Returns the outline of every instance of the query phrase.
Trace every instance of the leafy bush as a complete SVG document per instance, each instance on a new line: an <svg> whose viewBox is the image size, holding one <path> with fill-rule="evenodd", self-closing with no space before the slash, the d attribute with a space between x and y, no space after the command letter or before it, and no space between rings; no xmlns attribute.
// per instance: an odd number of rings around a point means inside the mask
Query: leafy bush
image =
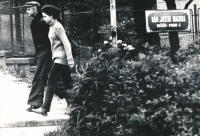
<svg viewBox="0 0 200 136"><path fill-rule="evenodd" d="M196 136L200 134L199 130L200 126L200 80L199 76L200 70L200 55L194 51L198 49L198 46L192 46L187 49L181 49L177 57L181 62L177 65L172 64L169 56L164 55L164 53L152 54L156 52L152 47L147 47L150 49L146 53L140 56L137 61L122 59L124 58L117 57L109 61L105 53L89 61L85 69L82 70L82 77L76 84L74 90L71 95L70 101L72 104L72 109L70 114L70 118L65 124L63 128L63 133L66 133L71 136L131 136L135 135L140 136L155 136L178 135ZM187 53L189 52L194 52L191 54Z"/></svg>

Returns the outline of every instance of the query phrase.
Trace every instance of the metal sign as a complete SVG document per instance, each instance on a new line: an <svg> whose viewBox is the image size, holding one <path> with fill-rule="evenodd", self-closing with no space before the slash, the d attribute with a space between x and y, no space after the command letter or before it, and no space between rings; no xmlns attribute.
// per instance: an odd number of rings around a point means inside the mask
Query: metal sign
<svg viewBox="0 0 200 136"><path fill-rule="evenodd" d="M189 10L153 10L147 10L145 11L146 21L146 30L148 33L153 32L162 32L179 31L191 31L191 11Z"/></svg>

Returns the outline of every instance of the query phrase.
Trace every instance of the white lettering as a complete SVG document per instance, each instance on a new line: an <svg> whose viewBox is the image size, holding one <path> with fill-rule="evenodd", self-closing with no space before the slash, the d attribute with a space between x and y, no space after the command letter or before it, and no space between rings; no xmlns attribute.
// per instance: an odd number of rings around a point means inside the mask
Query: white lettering
<svg viewBox="0 0 200 136"><path fill-rule="evenodd" d="M159 22L161 23L164 22L162 23L167 22L171 22L171 16L162 16L160 17L155 16L151 17L151 19L152 23L156 23Z"/></svg>
<svg viewBox="0 0 200 136"><path fill-rule="evenodd" d="M159 23L161 24L157 24L157 28L160 28L167 27L167 24L165 23Z"/></svg>
<svg viewBox="0 0 200 136"><path fill-rule="evenodd" d="M169 27L178 27L177 23L171 23L173 24L169 24Z"/></svg>
<svg viewBox="0 0 200 136"><path fill-rule="evenodd" d="M161 16L159 22L171 22L171 16Z"/></svg>
<svg viewBox="0 0 200 136"><path fill-rule="evenodd" d="M153 16L152 18L151 16L152 22L153 23L159 22L158 21L159 18L155 16Z"/></svg>
<svg viewBox="0 0 200 136"><path fill-rule="evenodd" d="M172 16L173 22L186 22L186 20L185 16Z"/></svg>

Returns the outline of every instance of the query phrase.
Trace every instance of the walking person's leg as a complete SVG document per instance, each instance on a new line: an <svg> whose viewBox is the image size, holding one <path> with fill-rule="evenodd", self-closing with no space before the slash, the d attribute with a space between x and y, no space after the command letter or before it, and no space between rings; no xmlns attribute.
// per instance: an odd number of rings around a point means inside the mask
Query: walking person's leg
<svg viewBox="0 0 200 136"><path fill-rule="evenodd" d="M64 85L66 89L72 89L73 87L71 73L70 69L68 65L63 65L61 68L60 74Z"/></svg>
<svg viewBox="0 0 200 136"><path fill-rule="evenodd" d="M66 90L69 90L73 88L72 80L71 76L71 72L69 66L67 65L63 65L61 68L60 72L62 72L60 74L64 85ZM67 91L65 97L65 98L68 104L69 106L70 104L68 98Z"/></svg>
<svg viewBox="0 0 200 136"><path fill-rule="evenodd" d="M68 65L65 65L54 63L51 69L48 80L47 81L47 92L46 92L44 104L43 103L42 107L36 110L34 110L35 112L46 116L48 114L46 113L50 111L51 104L53 97L53 96L55 93L57 83L60 77L61 75L61 77L66 89L71 89L73 88L71 74L70 70ZM67 93L64 94L66 98L66 95Z"/></svg>
<svg viewBox="0 0 200 136"><path fill-rule="evenodd" d="M50 111L51 103L53 98L53 94L54 95L57 83L58 79L59 81L60 68L60 64L54 63L51 69L47 82L47 91L45 96L45 100L43 105L37 110L33 110L37 113L41 114L45 116L48 114L46 113Z"/></svg>
<svg viewBox="0 0 200 136"><path fill-rule="evenodd" d="M70 113L71 107L70 109L71 105L69 98L70 98L68 93L71 92L69 91L73 91L73 85L71 75L71 71L68 65L63 65L62 68L61 73L61 77L66 90L69 90L68 91L68 92L66 91L65 98L67 102L67 106L68 104L65 114L66 114Z"/></svg>
<svg viewBox="0 0 200 136"><path fill-rule="evenodd" d="M61 65L60 73L60 77L59 80L61 80L62 84L63 82L64 88L62 89L56 89L55 91L55 95L56 95L61 99L65 98L64 99L66 100L67 104L67 108L66 110L68 111L70 106L69 95L68 93L69 89L73 88L71 74L68 64L67 66L65 65Z"/></svg>
<svg viewBox="0 0 200 136"><path fill-rule="evenodd" d="M33 110L31 109L36 109L40 107L43 103L44 92L47 76L47 74L50 70L52 58L51 60L51 51L43 51L39 53L38 54L37 68L32 82L32 86L28 99L28 104L31 105L31 106L26 110L30 112Z"/></svg>

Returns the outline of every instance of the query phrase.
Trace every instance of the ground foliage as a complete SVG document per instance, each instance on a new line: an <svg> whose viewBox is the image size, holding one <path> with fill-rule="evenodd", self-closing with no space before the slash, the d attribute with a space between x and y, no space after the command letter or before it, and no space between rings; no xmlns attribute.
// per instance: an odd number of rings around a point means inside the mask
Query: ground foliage
<svg viewBox="0 0 200 136"><path fill-rule="evenodd" d="M196 136L200 134L199 130L200 126L200 80L199 76L200 70L200 64L199 45L195 44L191 44L185 48L181 48L177 54L178 64L172 64L169 55L163 47L150 46L144 45L145 52L138 55L137 61L118 57L111 60L107 59L107 55L103 54L90 60L85 68L82 69L81 78L75 85L74 92L72 92L70 100L72 109L70 114L70 118L62 127L63 134L66 133L71 136L108 136L157 136L180 135Z"/></svg>

